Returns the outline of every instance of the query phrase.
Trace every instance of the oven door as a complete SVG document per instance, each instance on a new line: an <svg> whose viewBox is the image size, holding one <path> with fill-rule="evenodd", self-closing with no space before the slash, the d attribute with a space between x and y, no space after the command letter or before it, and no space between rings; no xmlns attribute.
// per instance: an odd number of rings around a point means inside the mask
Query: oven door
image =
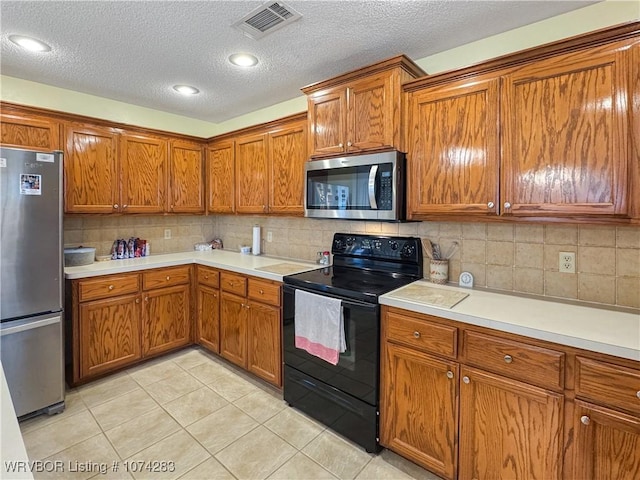
<svg viewBox="0 0 640 480"><path fill-rule="evenodd" d="M371 304L342 298L346 343L346 351L340 354L338 365L333 365L301 349L295 347L295 291L297 287L284 285L283 324L284 363L289 366L313 378L324 382L341 391L373 406L378 406L379 379L380 308L378 304ZM318 294L318 292L306 290ZM333 295L322 293L327 296Z"/></svg>

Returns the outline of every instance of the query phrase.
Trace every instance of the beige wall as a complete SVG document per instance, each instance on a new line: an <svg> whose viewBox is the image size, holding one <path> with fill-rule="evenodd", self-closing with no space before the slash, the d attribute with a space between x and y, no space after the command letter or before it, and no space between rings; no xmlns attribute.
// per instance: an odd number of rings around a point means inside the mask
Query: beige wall
<svg viewBox="0 0 640 480"><path fill-rule="evenodd" d="M421 222L397 224L393 223L342 221L226 215L220 216L65 217L65 244L95 246L99 255L108 253L114 239L138 236L151 242L152 254L190 251L195 243L221 237L226 249L238 251L239 245L251 245L253 224L262 226L262 254L294 259L314 260L317 250L329 250L334 232L379 234L426 237L446 251L454 240L460 243L460 248L450 261L450 280L456 282L461 271L469 271L474 275L476 286L514 292L640 308L640 227L628 227L462 223ZM557 272L559 251L576 252L577 274L566 274ZM172 240L163 240L165 228L172 229ZM268 230L274 235L271 244L265 241Z"/></svg>
<svg viewBox="0 0 640 480"><path fill-rule="evenodd" d="M79 114L113 121L208 138L215 135L280 118L306 110L306 98L302 96L217 124L197 120L68 90L6 76L0 76L0 99L11 102ZM640 0L607 0L552 18L516 29L421 59L413 59L424 69L431 74L477 63L486 59L567 37L626 22L640 19Z"/></svg>

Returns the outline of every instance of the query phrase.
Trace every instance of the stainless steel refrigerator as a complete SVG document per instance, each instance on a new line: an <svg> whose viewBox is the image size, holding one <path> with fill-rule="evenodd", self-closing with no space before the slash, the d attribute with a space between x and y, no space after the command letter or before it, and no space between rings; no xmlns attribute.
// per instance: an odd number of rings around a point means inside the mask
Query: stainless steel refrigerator
<svg viewBox="0 0 640 480"><path fill-rule="evenodd" d="M16 413L18 417L37 412L57 413L64 410L63 291L62 198L62 152L38 152L0 147L0 317L0 353L2 365Z"/></svg>

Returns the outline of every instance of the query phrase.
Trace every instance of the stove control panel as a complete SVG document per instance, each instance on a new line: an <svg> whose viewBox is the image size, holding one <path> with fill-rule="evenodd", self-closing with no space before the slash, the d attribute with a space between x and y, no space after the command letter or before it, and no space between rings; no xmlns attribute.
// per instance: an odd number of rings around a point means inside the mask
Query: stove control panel
<svg viewBox="0 0 640 480"><path fill-rule="evenodd" d="M417 263L422 261L421 244L420 239L415 237L391 237L357 234L347 234L335 233L332 248L332 254L353 257L362 257L371 259L392 260Z"/></svg>

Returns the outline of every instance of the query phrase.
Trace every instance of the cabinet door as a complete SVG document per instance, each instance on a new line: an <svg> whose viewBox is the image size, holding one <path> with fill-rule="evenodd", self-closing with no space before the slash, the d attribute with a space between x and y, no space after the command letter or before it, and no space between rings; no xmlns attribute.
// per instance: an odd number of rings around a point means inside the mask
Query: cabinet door
<svg viewBox="0 0 640 480"><path fill-rule="evenodd" d="M269 134L270 193L269 198L269 213L304 214L303 198L304 192L304 165L307 160L306 122L299 122L294 125Z"/></svg>
<svg viewBox="0 0 640 480"><path fill-rule="evenodd" d="M80 318L79 322L80 374L81 379L104 373L129 364L141 358L140 325L140 297L136 295L128 295L109 299L93 301L80 304L79 311Z"/></svg>
<svg viewBox="0 0 640 480"><path fill-rule="evenodd" d="M174 213L204 213L204 183L203 160L203 147L198 144L173 140L171 144L169 167L169 182L168 211Z"/></svg>
<svg viewBox="0 0 640 480"><path fill-rule="evenodd" d="M121 196L122 205L121 210L125 213L162 213L165 209L165 203L167 183L167 141L159 138L142 136L125 135L121 136L121 165L122 173Z"/></svg>
<svg viewBox="0 0 640 480"><path fill-rule="evenodd" d="M309 144L309 156L319 156L344 152L346 148L346 131L347 101L346 91L344 87L337 88L321 92L308 97Z"/></svg>
<svg viewBox="0 0 640 480"><path fill-rule="evenodd" d="M119 190L120 179L119 174L119 166L117 158L118 146L118 134L109 128L77 125L65 125L65 132L66 144L64 154L64 187L65 213L111 213L120 211Z"/></svg>
<svg viewBox="0 0 640 480"><path fill-rule="evenodd" d="M143 356L152 355L174 349L190 343L190 285L181 285L144 292L144 312L142 329Z"/></svg>
<svg viewBox="0 0 640 480"><path fill-rule="evenodd" d="M441 360L411 349L388 343L384 343L381 394L381 440L382 444L443 477L451 479L456 477L457 455L458 410L457 404L458 365L454 362Z"/></svg>
<svg viewBox="0 0 640 480"><path fill-rule="evenodd" d="M248 309L246 307L246 299L226 292L221 292L220 313L220 353L223 357L236 364L247 369L247 325Z"/></svg>
<svg viewBox="0 0 640 480"><path fill-rule="evenodd" d="M627 214L626 195L627 183L629 106L630 101L626 52L606 46L575 53L560 55L533 63L505 76L502 108L503 146L502 208L504 214L550 216Z"/></svg>
<svg viewBox="0 0 640 480"><path fill-rule="evenodd" d="M560 478L562 467L563 395L503 377L463 366L461 370L462 381L460 388L460 432L459 477L466 479L500 478L549 480Z"/></svg>
<svg viewBox="0 0 640 480"><path fill-rule="evenodd" d="M347 122L346 151L353 152L368 149L394 146L394 109L398 107L392 98L392 92L389 74L364 79L353 83L347 88L347 103L348 107Z"/></svg>
<svg viewBox="0 0 640 480"><path fill-rule="evenodd" d="M208 211L214 213L235 213L235 143L234 141L216 143L208 148L207 169Z"/></svg>
<svg viewBox="0 0 640 480"><path fill-rule="evenodd" d="M212 352L219 353L220 349L220 340L219 336L220 324L220 290L209 287L199 284L197 292L197 323L199 343L204 346Z"/></svg>
<svg viewBox="0 0 640 480"><path fill-rule="evenodd" d="M574 464L574 478L579 478L585 480L610 479L626 479L630 480L640 478L640 418L631 416L609 409L576 400L574 415L574 433L576 442Z"/></svg>
<svg viewBox="0 0 640 480"><path fill-rule="evenodd" d="M44 151L50 151L60 149L60 127L58 122L52 119L35 115L4 112L0 114L0 145L7 147L12 147Z"/></svg>
<svg viewBox="0 0 640 480"><path fill-rule="evenodd" d="M241 137L236 140L236 160L235 164L236 174L236 212L241 213L267 213L268 197L268 187L269 183L267 157L268 153L267 146L267 134Z"/></svg>
<svg viewBox="0 0 640 480"><path fill-rule="evenodd" d="M247 367L250 372L267 381L279 387L282 385L281 320L281 312L280 308L252 302L248 306L249 313L247 333L248 345L248 358Z"/></svg>
<svg viewBox="0 0 640 480"><path fill-rule="evenodd" d="M498 206L499 145L498 130L498 79L485 79L460 82L410 93L408 97L408 125L407 129L409 213L412 217L427 214L457 213L487 215L496 215Z"/></svg>

